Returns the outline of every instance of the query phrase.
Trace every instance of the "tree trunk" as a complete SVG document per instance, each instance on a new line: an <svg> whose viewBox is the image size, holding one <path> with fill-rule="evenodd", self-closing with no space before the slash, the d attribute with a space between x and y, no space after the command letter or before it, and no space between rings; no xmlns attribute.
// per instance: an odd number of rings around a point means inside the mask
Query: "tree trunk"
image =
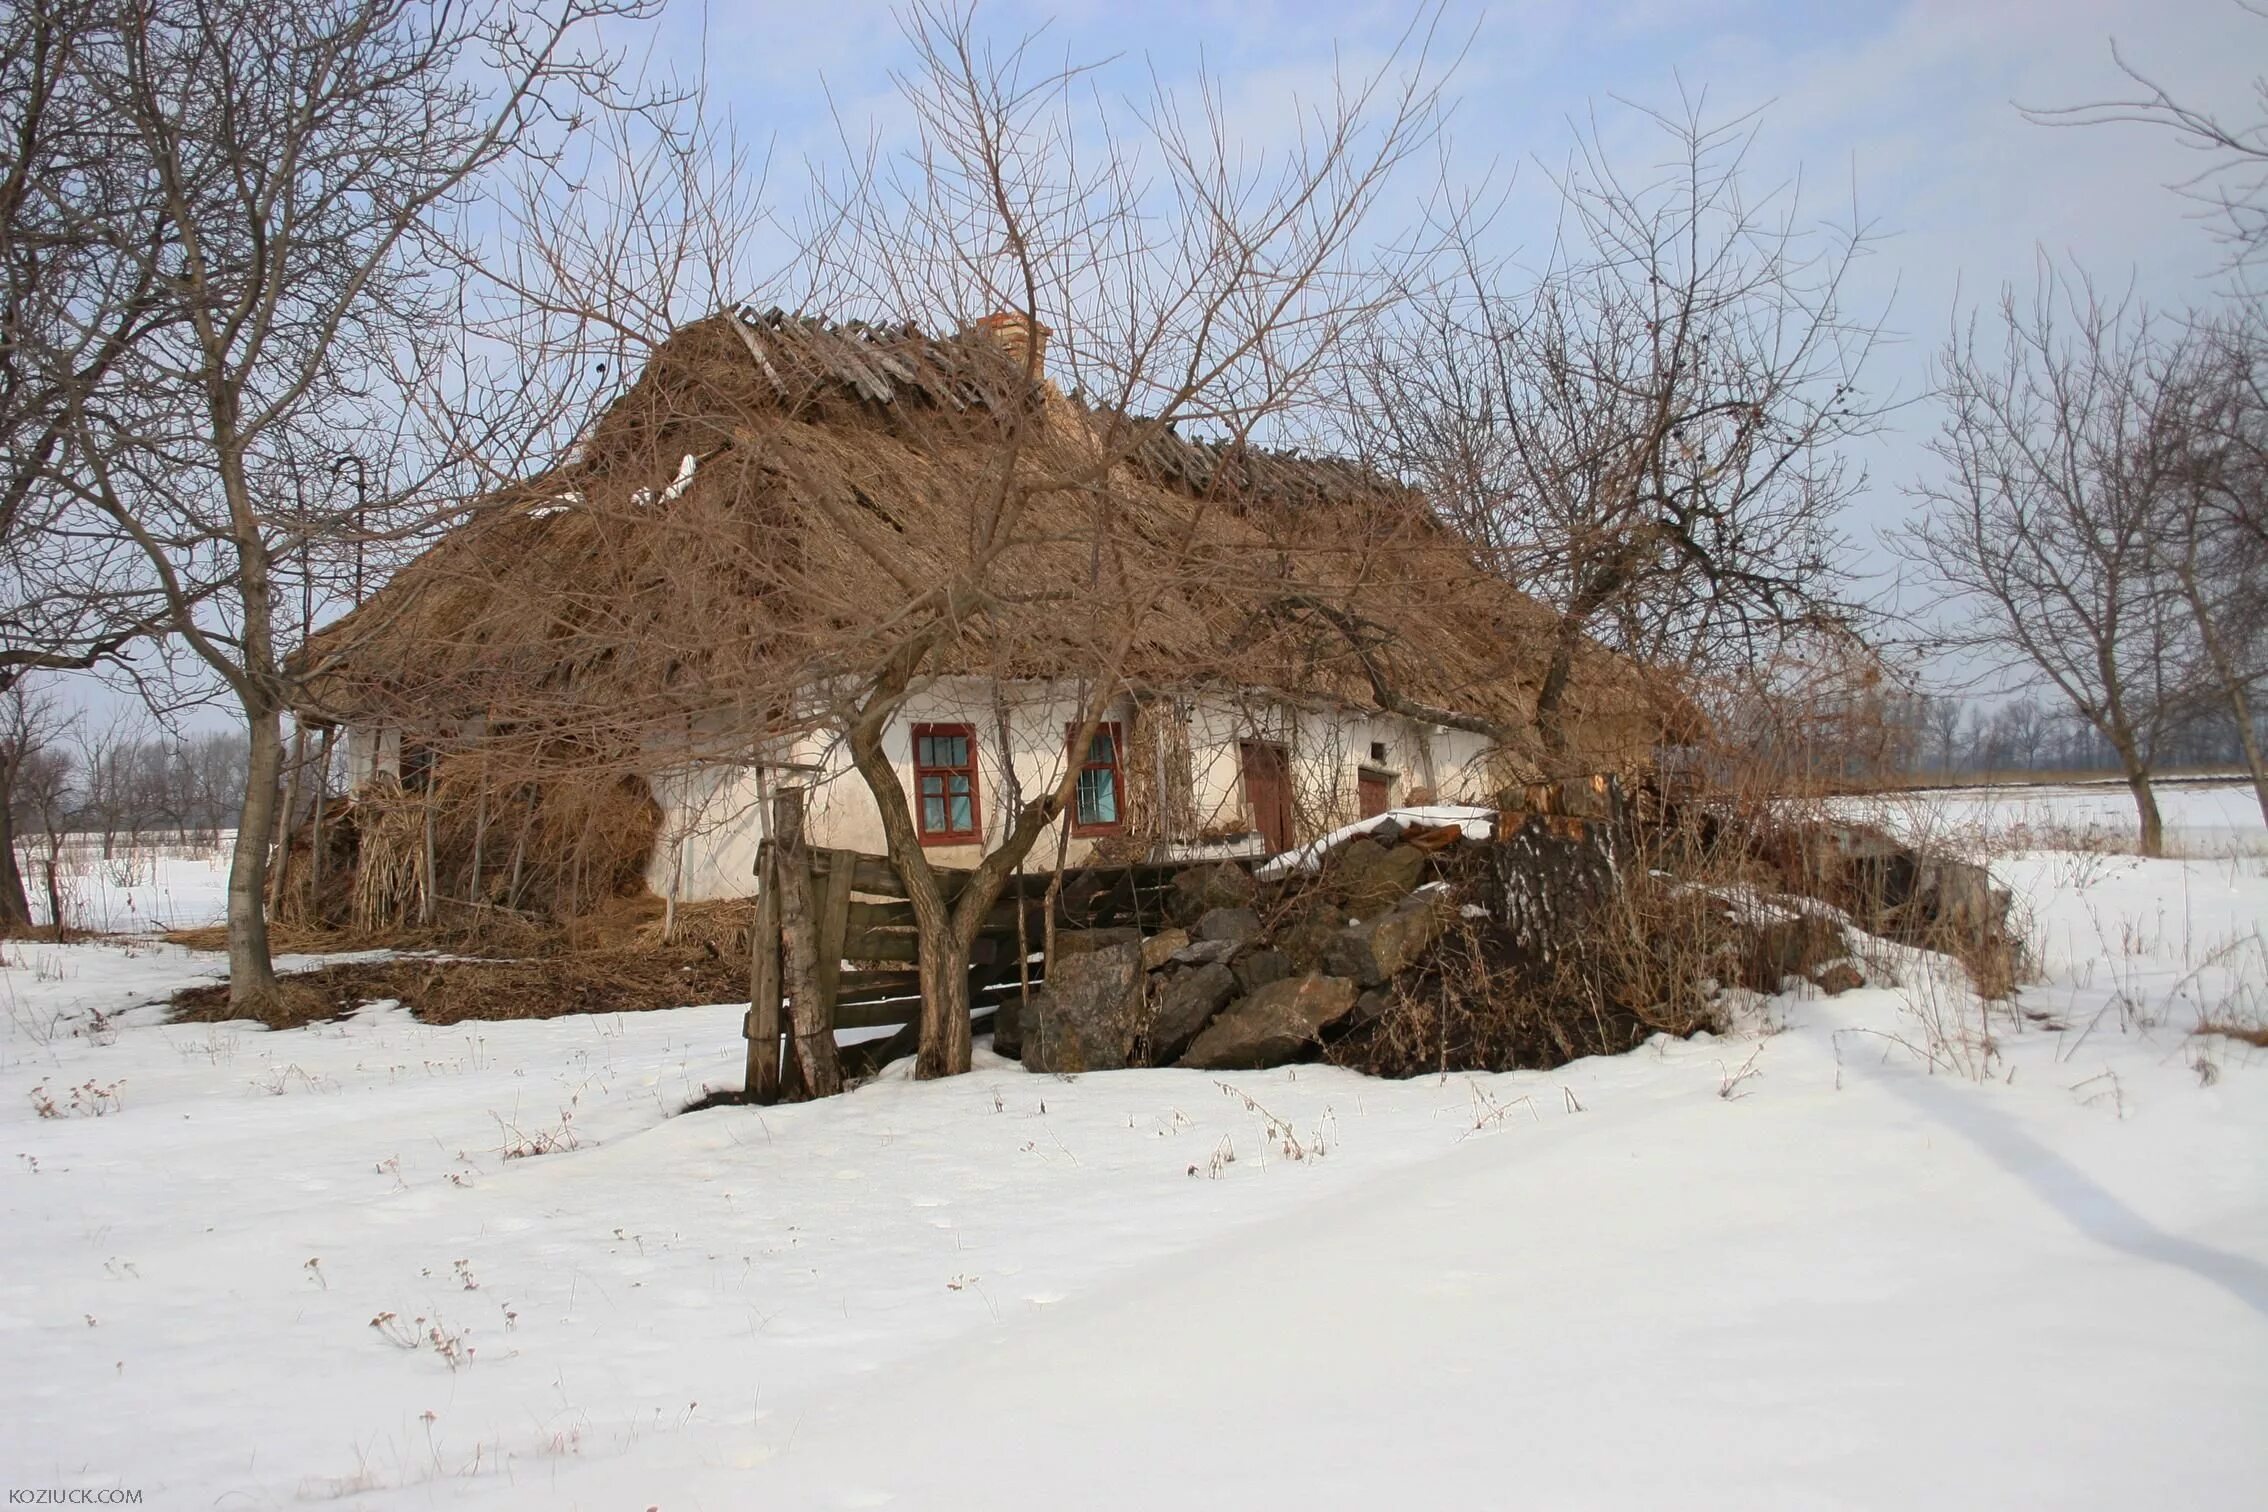
<svg viewBox="0 0 2268 1512"><path fill-rule="evenodd" d="M275 708L248 709L249 742L246 785L233 851L226 900L231 1009L256 1018L271 1003L278 989L269 950L265 899L270 836L276 821L284 752L280 714Z"/></svg>
<svg viewBox="0 0 2268 1512"><path fill-rule="evenodd" d="M1573 618L1563 618L1554 637L1550 658L1536 698L1535 724L1547 752L1554 758L1563 757L1568 746L1561 710L1571 675L1575 644L1581 632Z"/></svg>
<svg viewBox="0 0 2268 1512"><path fill-rule="evenodd" d="M4 795L0 795L0 932L29 928L31 922L26 889L15 851L16 840L12 813Z"/></svg>
<svg viewBox="0 0 2268 1512"><path fill-rule="evenodd" d="M2139 854L2149 857L2162 856L2164 849L2163 823L2150 774L2130 753L2121 751L2121 758L2125 777L2136 806L2139 823Z"/></svg>
<svg viewBox="0 0 2268 1512"><path fill-rule="evenodd" d="M50 910L51 927L56 944L69 943L58 875L58 847L51 836L49 853L44 864L45 888Z"/></svg>
<svg viewBox="0 0 2268 1512"><path fill-rule="evenodd" d="M973 1066L973 1043L970 1018L970 945L953 928L924 929L919 934L918 965L922 994L921 1043L916 1070L917 1078L928 1079L965 1073Z"/></svg>

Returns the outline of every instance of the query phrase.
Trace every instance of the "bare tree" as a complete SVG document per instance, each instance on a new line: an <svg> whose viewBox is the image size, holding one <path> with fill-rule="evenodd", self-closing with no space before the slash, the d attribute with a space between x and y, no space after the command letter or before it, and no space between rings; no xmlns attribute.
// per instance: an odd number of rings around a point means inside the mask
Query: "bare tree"
<svg viewBox="0 0 2268 1512"><path fill-rule="evenodd" d="M2164 447L2179 455L2179 469L2162 514L2160 567L2189 618L2197 661L2196 679L2225 710L2263 815L2268 820L2268 763L2253 694L2268 671L2268 404L2262 377L2268 370L2268 336L2256 312L2198 322L2168 354L2156 376L2156 413Z"/></svg>
<svg viewBox="0 0 2268 1512"><path fill-rule="evenodd" d="M51 864L69 788L69 759L63 743L73 723L49 694L32 690L19 680L0 693L0 934L28 928L32 921L17 848L21 838L36 832L48 838ZM52 875L49 882L51 909L55 902ZM50 917L60 925L59 914Z"/></svg>
<svg viewBox="0 0 2268 1512"><path fill-rule="evenodd" d="M42 0L0 13L0 689L31 672L82 669L113 663L137 640L162 627L165 607L132 548L91 525L70 484L87 466L72 416L116 401L123 362L140 344L159 339L180 314L160 271L175 235L156 186L122 145L126 132L91 77L92 60L115 35L120 12L109 0ZM114 255L121 244L137 248L135 257Z"/></svg>
<svg viewBox="0 0 2268 1512"><path fill-rule="evenodd" d="M2023 108L2026 117L2038 123L2061 126L2133 124L2166 131L2199 159L2198 169L2170 186L2211 219L2230 248L2230 264L2240 275L2255 268L2268 253L2268 73L2256 74L2250 84L2251 120L2242 119L2178 96L2131 61L2114 39L2111 58L2136 90L2125 97L2072 106ZM2248 0L2234 0L2235 8L2268 26L2268 10Z"/></svg>
<svg viewBox="0 0 2268 1512"><path fill-rule="evenodd" d="M315 547L348 535L399 538L475 496L516 433L548 429L524 420L513 374L490 379L463 343L463 260L452 234L480 177L528 149L611 75L611 59L585 50L598 20L646 13L650 0L562 0L534 8L502 3L433 8L408 0L359 0L343 5L212 0L121 0L106 8L76 67L111 132L116 171L152 188L163 235L109 238L100 248L112 272L97 306L150 288L172 314L160 331L133 341L112 367L116 398L72 393L68 421L80 500L128 547L162 599L164 627L239 706L251 737L228 896L232 1004L255 1015L278 990L269 960L263 903L291 677L283 599L294 565L311 575ZM360 456L373 495L345 501L333 469L341 452Z"/></svg>
<svg viewBox="0 0 2268 1512"><path fill-rule="evenodd" d="M1364 447L1425 487L1496 570L1558 611L1555 645L1535 700L1535 721L1549 749L1566 748L1565 696L1578 647L1596 637L1651 662L1703 668L1731 648L1760 664L1787 638L1849 620L1836 565L1835 512L1860 484L1837 448L1876 419L1858 384L1878 328L1849 308L1845 280L1868 240L1865 227L1814 228L1795 188L1757 195L1751 187L1755 118L1713 125L1691 99L1680 114L1645 113L1669 149L1667 167L1633 179L1608 155L1595 122L1580 136L1570 165L1555 177L1565 219L1548 263L1532 278L1478 250L1486 221L1453 217L1446 266L1414 291L1409 325L1377 346L1363 376Z"/></svg>
<svg viewBox="0 0 2268 1512"><path fill-rule="evenodd" d="M2162 579L2162 542L2185 458L2161 421L2156 377L2162 349L2147 313L2101 299L2083 279L2061 279L2049 268L2028 303L2006 293L1991 319L1973 318L1938 357L1943 426L1932 446L1945 471L1915 488L1928 511L1898 537L1901 551L1928 571L1942 592L1943 646L1992 666L2043 678L2111 748L2136 803L2141 851L2161 854L2164 830L2152 783L2162 736L2184 697L2185 615Z"/></svg>

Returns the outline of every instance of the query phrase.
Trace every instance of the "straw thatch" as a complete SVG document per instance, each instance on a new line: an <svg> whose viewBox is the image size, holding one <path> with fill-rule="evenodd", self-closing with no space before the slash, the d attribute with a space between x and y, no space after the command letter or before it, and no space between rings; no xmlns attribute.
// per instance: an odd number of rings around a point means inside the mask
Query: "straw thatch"
<svg viewBox="0 0 2268 1512"><path fill-rule="evenodd" d="M602 709L624 729L670 730L729 706L734 718L779 732L795 687L868 666L897 630L879 609L904 602L908 583L943 582L969 564L972 504L1003 488L1027 491L1031 522L990 569L990 582L1078 590L1147 608L1123 677L1136 688L1238 687L1418 715L1451 714L1484 723L1522 751L1554 616L1486 570L1416 494L1349 462L1202 444L1034 385L994 341L780 316L718 316L678 331L561 470L488 502L357 611L315 636L304 658L303 712L316 719L415 726L478 716L493 730L564 726ZM1062 593L1000 595L928 666L992 677L1046 677L1091 660L1092 616L1067 611ZM1574 746L1593 765L1627 765L1678 732L1681 704L1632 663L1586 642L1566 701Z"/></svg>

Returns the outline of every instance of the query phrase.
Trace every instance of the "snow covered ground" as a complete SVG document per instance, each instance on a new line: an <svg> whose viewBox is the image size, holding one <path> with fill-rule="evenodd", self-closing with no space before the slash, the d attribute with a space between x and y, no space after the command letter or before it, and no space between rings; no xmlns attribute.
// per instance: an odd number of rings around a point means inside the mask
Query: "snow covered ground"
<svg viewBox="0 0 2268 1512"><path fill-rule="evenodd" d="M141 1002L218 964L162 944L8 945L0 985L0 1200L8 1246L0 1271L0 1484L140 1489L145 1507L839 1508L1838 1507L2254 1507L2268 1470L2268 1050L2189 1033L2199 1018L2268 1019L2268 864L2233 808L2226 854L2176 862L2062 849L2000 854L2048 973L1983 1047L1975 1006L1926 958L1887 954L1903 985L1760 1004L1753 1030L1535 1073L1382 1083L1314 1067L1227 1076L1155 1071L1044 1078L984 1057L976 1075L928 1085L892 1078L822 1105L670 1115L740 1071L737 1004L638 1015L427 1027L386 1006L306 1031L167 1024Z"/></svg>

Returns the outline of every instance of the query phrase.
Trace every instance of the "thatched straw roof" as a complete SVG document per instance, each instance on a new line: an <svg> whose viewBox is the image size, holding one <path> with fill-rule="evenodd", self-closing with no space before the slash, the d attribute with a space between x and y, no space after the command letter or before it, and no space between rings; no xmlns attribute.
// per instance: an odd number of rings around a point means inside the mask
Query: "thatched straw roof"
<svg viewBox="0 0 2268 1512"><path fill-rule="evenodd" d="M998 590L928 668L1004 677L1075 675L1091 664L1102 627L1139 623L1121 674L1134 687L1233 686L1490 723L1522 747L1554 617L1484 569L1417 494L1352 463L1197 442L1033 385L993 340L770 314L705 319L676 333L560 470L490 502L307 648L305 712L318 719L411 724L466 715L566 725L602 709L626 728L673 725L720 706L776 724L791 686L868 667L902 629L892 611L923 587L968 573L1005 498L1025 508L983 577ZM1579 651L1568 706L1577 745L1604 763L1642 759L1684 706L1638 667L1588 642Z"/></svg>

